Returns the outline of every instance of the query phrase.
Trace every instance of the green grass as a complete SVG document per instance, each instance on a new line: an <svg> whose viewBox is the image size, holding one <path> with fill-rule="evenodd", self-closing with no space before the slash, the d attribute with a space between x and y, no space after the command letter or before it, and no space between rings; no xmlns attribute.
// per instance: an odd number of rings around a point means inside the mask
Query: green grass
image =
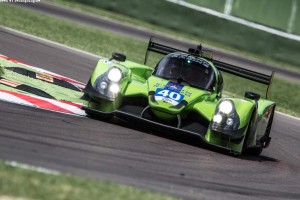
<svg viewBox="0 0 300 200"><path fill-rule="evenodd" d="M300 117L300 103L299 105L300 97L300 85L296 83L289 82L285 80L278 78L275 73L275 77L271 86L271 91L269 94L269 99L277 103L277 108L276 106L277 111L280 111L291 115ZM235 96L239 97L243 97L245 91L254 91L260 95L265 98L267 86L259 83L255 83L251 81L238 77L224 73L223 72L224 84L224 91L228 91Z"/></svg>
<svg viewBox="0 0 300 200"><path fill-rule="evenodd" d="M283 31L287 31L292 5L292 0L284 0L286 1L278 0L245 0L240 2L235 1L233 6L232 15L244 18L248 20L252 21L272 27ZM295 22L294 26L298 26ZM295 33L298 34L300 33Z"/></svg>
<svg viewBox="0 0 300 200"><path fill-rule="evenodd" d="M241 1L235 0L233 3L231 15L239 17L245 19L284 31L287 31L292 5L293 7L293 0L284 0L286 1L278 0L245 0ZM187 2L197 5L209 8L223 13L225 5L225 0L184 0ZM299 23L297 25L295 21L294 26L293 34L299 34L300 32L296 32L299 28Z"/></svg>
<svg viewBox="0 0 300 200"><path fill-rule="evenodd" d="M119 184L112 183L108 181L101 181L65 174L57 175L47 174L26 169L11 166L6 164L2 161L0 161L0 196L6 196L14 198L38 199L65 200L63 199L82 200L84 199L89 200L119 200L123 199L134 200L175 200L175 198L166 195L155 193L145 190Z"/></svg>
<svg viewBox="0 0 300 200"><path fill-rule="evenodd" d="M135 40L130 37L121 36L107 31L100 31L99 29L87 27L83 25L78 24L45 15L33 12L29 12L20 8L5 4L0 4L0 9L1 13L0 20L0 24L12 28L31 34L38 36L70 46L100 55L106 57L110 57L112 52L121 52L127 55L128 59L138 62L144 62L144 53L147 47L147 43Z"/></svg>
<svg viewBox="0 0 300 200"><path fill-rule="evenodd" d="M3 68L0 64L0 76L4 74Z"/></svg>
<svg viewBox="0 0 300 200"><path fill-rule="evenodd" d="M293 4L293 0L284 0L286 1L278 0L234 0L232 8L231 15L235 16L252 21L256 23L261 24L281 30L286 32L288 28L289 21ZM184 0L187 2L204 7L206 7L217 11L223 13L224 11L226 0ZM292 33L299 35L300 33L299 29L300 29L299 23L295 20L293 26ZM296 19L299 19L300 12L296 12Z"/></svg>
<svg viewBox="0 0 300 200"><path fill-rule="evenodd" d="M197 5L209 8L215 10L219 12L223 12L224 10L225 5L225 1L223 0L200 0L202 1L198 0L184 0L187 2Z"/></svg>
<svg viewBox="0 0 300 200"><path fill-rule="evenodd" d="M137 40L97 29L58 19L37 13L31 12L5 4L1 4L0 9L1 13L0 18L0 24L13 28L35 35L42 37L80 49L93 53L107 57L110 57L111 53L116 51L121 52L127 55L128 59L138 62L143 62L146 49L147 43ZM276 77L271 92L271 100L275 101L278 105L279 110L299 116L300 116L300 98L299 93L300 89L300 85L283 80ZM237 77L228 79L225 77L225 90L232 93L241 93L246 90L255 91L258 89L263 88L259 85L241 80ZM155 61L160 58L155 56L150 65L150 66L154 66ZM260 93L263 94L262 90Z"/></svg>
<svg viewBox="0 0 300 200"><path fill-rule="evenodd" d="M102 17L108 18L128 24L136 26L158 32L163 33L167 35L171 35L180 39L184 38L184 39L196 44L200 42L199 40L199 36L192 35L185 32L177 31L159 26L134 18L114 12L102 9L97 7L79 3L73 0L48 0L48 2L74 10L95 15ZM265 56L260 54L256 54L249 52L238 50L227 45L210 40L204 39L202 41L205 47L209 47L215 49L221 49L229 51L236 54L247 58L251 58L260 62L273 66L277 68L283 68L292 71L300 72L299 67L291 64L287 62L278 61L274 61L274 59ZM205 1L198 2L207 5L225 3L220 1L215 2ZM198 0L190 0L195 2Z"/></svg>
<svg viewBox="0 0 300 200"><path fill-rule="evenodd" d="M287 63L294 66L296 69L300 70L299 66L300 62L297 58L300 47L300 42L295 41L245 26L204 13L165 1L159 0L145 1L142 5L139 0L130 0L126 1L118 0L103 0L99 1L95 0L64 0L70 2L78 2L95 8L99 8L140 20L151 24L169 29L174 31L188 34L196 37L198 42L204 38L215 44L224 46L232 49L236 49L240 52L256 55L261 58L271 58L274 62ZM205 36L202 35L205 31Z"/></svg>

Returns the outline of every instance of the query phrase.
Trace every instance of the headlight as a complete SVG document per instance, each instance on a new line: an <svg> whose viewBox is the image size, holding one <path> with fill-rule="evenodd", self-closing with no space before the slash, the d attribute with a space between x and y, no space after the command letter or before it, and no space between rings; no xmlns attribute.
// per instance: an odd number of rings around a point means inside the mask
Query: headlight
<svg viewBox="0 0 300 200"><path fill-rule="evenodd" d="M100 87L103 91L104 90L107 88L107 83L105 82L101 82Z"/></svg>
<svg viewBox="0 0 300 200"><path fill-rule="evenodd" d="M110 92L114 93L115 94L119 92L120 90L120 88L118 84L111 84L110 89L109 87Z"/></svg>
<svg viewBox="0 0 300 200"><path fill-rule="evenodd" d="M108 79L111 81L115 82L119 82L121 80L122 76L122 71L118 68L114 67L110 69L108 73Z"/></svg>
<svg viewBox="0 0 300 200"><path fill-rule="evenodd" d="M229 99L225 99L220 102L217 107L214 115L212 121L211 126L212 130L224 133L231 133L231 131L238 130L240 124L240 120L235 107L233 101Z"/></svg>
<svg viewBox="0 0 300 200"><path fill-rule="evenodd" d="M93 86L95 90L95 94L93 94L94 97L98 97L104 99L111 100L115 100L118 96L120 92L121 86L121 80L123 75L121 70L120 69L116 67L113 67L101 75L96 79L94 84Z"/></svg>
<svg viewBox="0 0 300 200"><path fill-rule="evenodd" d="M214 114L213 121L214 122L220 124L222 120L222 116L219 114L215 115Z"/></svg>
<svg viewBox="0 0 300 200"><path fill-rule="evenodd" d="M233 118L228 118L226 122L226 123L228 126L232 126L234 122Z"/></svg>
<svg viewBox="0 0 300 200"><path fill-rule="evenodd" d="M219 104L219 111L225 114L230 114L232 112L233 108L233 106L231 102L227 100L226 102L226 100L222 102Z"/></svg>

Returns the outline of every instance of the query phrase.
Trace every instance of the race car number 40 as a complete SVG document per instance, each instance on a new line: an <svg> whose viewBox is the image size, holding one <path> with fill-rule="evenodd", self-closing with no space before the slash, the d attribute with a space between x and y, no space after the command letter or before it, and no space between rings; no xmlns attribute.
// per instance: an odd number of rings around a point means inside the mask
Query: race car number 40
<svg viewBox="0 0 300 200"><path fill-rule="evenodd" d="M180 102L181 102L184 97L184 95L183 95L171 90L159 88L157 88L155 94L155 99L158 100L162 100L170 103L174 105L176 105Z"/></svg>

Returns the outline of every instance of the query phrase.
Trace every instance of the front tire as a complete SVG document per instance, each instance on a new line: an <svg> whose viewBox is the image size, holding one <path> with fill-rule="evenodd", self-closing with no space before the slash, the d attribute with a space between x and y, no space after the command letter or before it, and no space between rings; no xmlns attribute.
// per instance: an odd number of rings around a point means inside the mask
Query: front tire
<svg viewBox="0 0 300 200"><path fill-rule="evenodd" d="M246 145L245 147L244 153L249 155L258 156L262 153L263 149L268 147L271 140L271 138L269 137L271 130L272 125L275 111L275 107L274 107L271 112L271 113L266 129L264 136L260 139L260 143L259 146L249 148L245 148L247 147ZM249 136L247 132L247 140L249 140ZM247 145L249 144L249 141L247 141ZM245 145L245 143L243 144Z"/></svg>
<svg viewBox="0 0 300 200"><path fill-rule="evenodd" d="M263 149L263 146L261 145L255 147L247 148L249 145L251 138L252 135L251 130L253 129L253 125L254 126L256 126L254 121L255 119L255 117L256 111L254 110L251 117L248 127L248 130L246 134L243 146L243 154L251 155L254 156L258 156L262 153ZM255 127L254 127L255 130L257 128Z"/></svg>
<svg viewBox="0 0 300 200"><path fill-rule="evenodd" d="M261 146L257 147L255 147L246 149L244 152L245 154L254 156L258 156L262 153L263 149L263 147Z"/></svg>

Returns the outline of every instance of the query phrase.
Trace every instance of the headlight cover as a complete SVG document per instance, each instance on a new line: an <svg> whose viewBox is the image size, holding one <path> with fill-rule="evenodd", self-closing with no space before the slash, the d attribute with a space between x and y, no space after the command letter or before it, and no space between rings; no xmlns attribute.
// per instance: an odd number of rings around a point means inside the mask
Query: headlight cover
<svg viewBox="0 0 300 200"><path fill-rule="evenodd" d="M227 115L231 113L233 109L233 104L232 102L228 100L225 100L221 102L218 107L220 112L224 114L228 114Z"/></svg>
<svg viewBox="0 0 300 200"><path fill-rule="evenodd" d="M94 89L99 93L97 96L108 100L113 100L119 95L120 89L120 83L123 76L122 72L120 68L113 66L115 67L112 67L103 74L97 78L94 85Z"/></svg>
<svg viewBox="0 0 300 200"><path fill-rule="evenodd" d="M120 81L122 77L122 73L121 69L120 69L116 67L111 67L113 68L110 68L107 75L109 80L113 82L118 82Z"/></svg>
<svg viewBox="0 0 300 200"><path fill-rule="evenodd" d="M216 131L228 134L232 134L234 131L238 130L240 124L240 120L235 108L233 101L228 99L224 99L226 100L222 100L218 105L212 120L211 125L211 129L214 131Z"/></svg>
<svg viewBox="0 0 300 200"><path fill-rule="evenodd" d="M113 84L110 85L109 91L115 94L117 94L120 90L120 88L118 84L113 83Z"/></svg>

